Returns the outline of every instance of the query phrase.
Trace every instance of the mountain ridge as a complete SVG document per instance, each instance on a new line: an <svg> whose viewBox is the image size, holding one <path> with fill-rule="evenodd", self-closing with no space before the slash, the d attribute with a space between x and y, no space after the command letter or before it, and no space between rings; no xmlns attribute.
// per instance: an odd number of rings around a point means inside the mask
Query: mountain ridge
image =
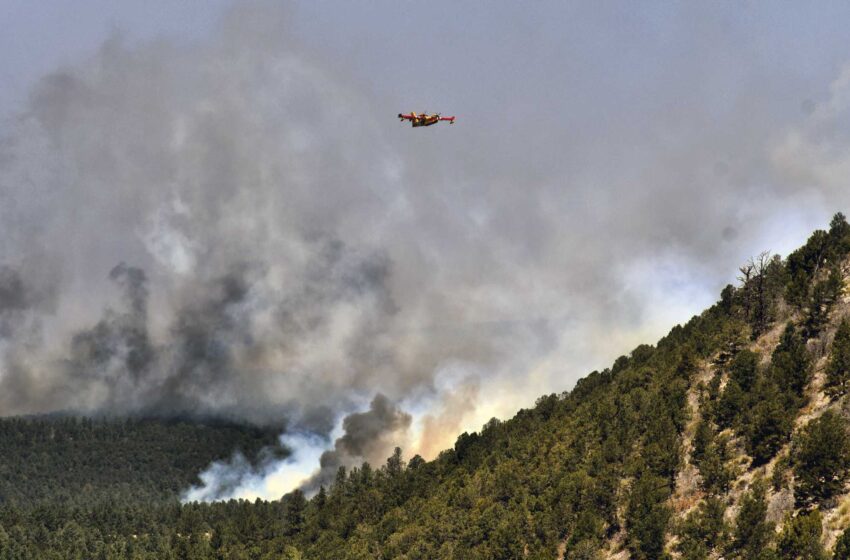
<svg viewBox="0 0 850 560"><path fill-rule="evenodd" d="M543 396L507 421L491 420L478 432L460 434L454 446L429 463L416 456L405 461L400 449L383 465L339 469L335 482L309 500L298 490L277 501L97 506L50 504L34 508L0 502L0 558L50 557L53 549L109 558L242 558L459 559L546 558L581 559L830 558L850 558L850 498L846 483L850 469L847 387L850 381L850 300L844 292L850 270L850 224L838 213L827 230L819 230L785 260L762 252L740 268L739 286L726 286L717 303L660 339L655 345L642 344L607 368L582 377L571 391ZM101 522L105 506L117 521ZM42 519L45 506L51 511L49 525Z"/></svg>

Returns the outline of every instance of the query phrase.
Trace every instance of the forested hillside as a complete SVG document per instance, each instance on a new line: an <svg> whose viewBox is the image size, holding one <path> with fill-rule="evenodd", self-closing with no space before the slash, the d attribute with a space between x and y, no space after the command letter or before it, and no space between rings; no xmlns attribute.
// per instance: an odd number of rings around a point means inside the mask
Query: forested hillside
<svg viewBox="0 0 850 560"><path fill-rule="evenodd" d="M569 392L541 397L533 407L506 421L491 420L479 433L465 433L433 462L396 453L384 464L338 471L335 483L309 499L297 491L277 501L178 505L176 498L161 500L194 466L206 466L197 453L183 448L180 463L156 460L166 474L141 487L138 497L108 503L65 498L79 493L82 478L49 466L38 439L57 440L45 423L20 440L8 435L29 421L8 420L1 424L4 441L21 441L11 453L3 447L3 491L17 496L0 507L0 558L110 558L501 559L702 558L787 559L850 558L850 498L846 484L850 471L847 393L850 389L850 305L844 292L850 270L850 226L839 213L826 231L815 231L806 244L783 260L763 253L742 266L738 286L727 286L714 306L668 334L655 345L641 345L606 369L588 374ZM117 462L97 487L124 497L143 476L135 476L136 462L113 454L115 446L132 446L152 429L136 425L122 436L103 428L85 457L69 453L69 462ZM28 481L43 481L51 490L26 490ZM224 438L203 447L227 453ZM163 445L154 455L170 458L171 448ZM247 445L240 435L228 445Z"/></svg>
<svg viewBox="0 0 850 560"><path fill-rule="evenodd" d="M0 506L16 505L23 508L52 503L83 505L102 501L141 504L172 500L190 484L200 483L196 476L213 461L227 458L237 449L248 457L256 457L262 449L275 450L279 430L239 425L227 422L194 422L172 419L93 419L55 416L0 419Z"/></svg>

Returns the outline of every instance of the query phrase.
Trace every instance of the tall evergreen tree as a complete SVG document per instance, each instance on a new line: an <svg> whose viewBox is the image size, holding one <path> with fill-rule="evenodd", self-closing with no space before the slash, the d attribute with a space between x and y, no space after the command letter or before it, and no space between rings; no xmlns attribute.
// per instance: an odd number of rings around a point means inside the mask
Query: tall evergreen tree
<svg viewBox="0 0 850 560"><path fill-rule="evenodd" d="M843 281L841 273L837 265L830 268L829 277L814 284L808 304L808 310L805 319L805 335L809 338L817 336L827 321L831 310L843 290Z"/></svg>
<svg viewBox="0 0 850 560"><path fill-rule="evenodd" d="M828 234L833 261L840 259L850 251L850 227L843 213L839 212L832 217Z"/></svg>
<svg viewBox="0 0 850 560"><path fill-rule="evenodd" d="M794 560L826 560L827 556L821 541L822 533L822 515L817 509L788 519L778 539L777 549L781 559Z"/></svg>
<svg viewBox="0 0 850 560"><path fill-rule="evenodd" d="M788 439L793 425L793 411L787 407L786 400L774 382L770 380L762 380L758 385L755 392L754 406L748 412L744 430L746 437L746 445L748 453L753 457L754 465L760 465L768 462Z"/></svg>
<svg viewBox="0 0 850 560"><path fill-rule="evenodd" d="M773 379L781 391L792 397L791 401L799 407L802 403L802 396L805 388L811 377L811 359L802 338L792 323L788 322L784 330L779 343L772 354L770 372Z"/></svg>
<svg viewBox="0 0 850 560"><path fill-rule="evenodd" d="M773 532L773 528L766 520L767 511L766 488L763 480L756 480L752 486L749 492L742 497L740 510L736 519L733 539L730 547L730 551L734 557L744 559L755 558L758 552L765 548L768 543Z"/></svg>
<svg viewBox="0 0 850 560"><path fill-rule="evenodd" d="M791 454L796 482L795 489L795 497L800 505L823 502L841 491L850 473L850 440L846 423L840 415L831 410L827 410L818 418L810 422L795 436Z"/></svg>
<svg viewBox="0 0 850 560"><path fill-rule="evenodd" d="M634 482L629 498L626 514L626 526L628 533L628 546L633 558L637 560L655 560L663 557L664 537L671 511L665 502L669 494L669 481L655 475L643 468L638 474Z"/></svg>
<svg viewBox="0 0 850 560"><path fill-rule="evenodd" d="M685 519L678 531L679 541L677 548L682 560L705 560L711 552L721 546L726 537L728 529L724 519L725 506L719 497L708 497L692 512Z"/></svg>
<svg viewBox="0 0 850 560"><path fill-rule="evenodd" d="M850 321L843 319L839 325L835 335L828 363L826 368L827 380L827 393L832 396L840 396L847 393L850 388Z"/></svg>
<svg viewBox="0 0 850 560"><path fill-rule="evenodd" d="M735 356L730 365L729 372L730 379L735 381L744 392L750 392L755 385L757 379L758 373L759 354L744 348Z"/></svg>
<svg viewBox="0 0 850 560"><path fill-rule="evenodd" d="M284 534L288 536L294 535L300 532L303 528L307 506L307 501L301 489L297 489L283 497L282 501L284 510Z"/></svg>

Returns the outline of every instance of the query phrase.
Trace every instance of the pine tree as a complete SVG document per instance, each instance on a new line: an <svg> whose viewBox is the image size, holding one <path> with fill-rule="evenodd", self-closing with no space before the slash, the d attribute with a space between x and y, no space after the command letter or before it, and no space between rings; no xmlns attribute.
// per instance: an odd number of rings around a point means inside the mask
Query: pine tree
<svg viewBox="0 0 850 560"><path fill-rule="evenodd" d="M758 551L762 550L768 543L773 532L772 526L766 521L767 507L765 483L757 479L748 493L743 496L739 513L736 519L734 535L730 548L734 555L743 559L755 558Z"/></svg>
<svg viewBox="0 0 850 560"><path fill-rule="evenodd" d="M392 456L388 458L385 468L387 475L393 478L395 478L401 475L405 468L405 463L403 459L401 447L395 447Z"/></svg>
<svg viewBox="0 0 850 560"><path fill-rule="evenodd" d="M840 324L836 332L831 351L829 361L826 368L827 380L827 393L834 397L840 396L847 393L850 388L850 323L847 319L843 319Z"/></svg>
<svg viewBox="0 0 850 560"><path fill-rule="evenodd" d="M681 555L681 560L704 560L711 551L719 547L726 537L727 527L724 518L725 506L719 497L709 497L701 503L697 509L690 513L682 524L678 531L680 539L677 548Z"/></svg>
<svg viewBox="0 0 850 560"><path fill-rule="evenodd" d="M748 397L735 379L730 379L727 383L715 407L716 420L720 428L739 427L741 417L747 410Z"/></svg>
<svg viewBox="0 0 850 560"><path fill-rule="evenodd" d="M826 560L826 553L821 542L822 530L822 517L818 509L789 519L786 523L779 537L777 548L781 558L800 560Z"/></svg>
<svg viewBox="0 0 850 560"><path fill-rule="evenodd" d="M306 498L301 490L297 489L283 497L284 515L284 535L291 536L298 534L303 529L307 504Z"/></svg>
<svg viewBox="0 0 850 560"><path fill-rule="evenodd" d="M782 392L792 397L792 401L799 407L802 403L802 396L805 388L811 377L811 359L806 348L805 343L791 322L788 322L778 345L772 355L770 372L772 378L777 384Z"/></svg>
<svg viewBox="0 0 850 560"><path fill-rule="evenodd" d="M747 415L744 429L747 451L753 458L754 466L762 465L770 460L788 439L793 425L793 411L789 410L786 404L786 400L775 384L769 380L762 380L758 385L755 392L755 404Z"/></svg>
<svg viewBox="0 0 850 560"><path fill-rule="evenodd" d="M843 213L837 212L833 217L830 223L830 228L828 233L832 260L838 260L850 251L850 227Z"/></svg>
<svg viewBox="0 0 850 560"><path fill-rule="evenodd" d="M702 418L697 425L693 439L693 448L691 454L691 459L698 467L706 454L707 449L714 439L714 435L710 423L707 419Z"/></svg>
<svg viewBox="0 0 850 560"><path fill-rule="evenodd" d="M669 494L668 481L660 477L652 475L647 469L641 469L636 478L630 494L626 515L626 526L628 533L628 548L636 560L653 560L662 558L665 532L671 512L665 502Z"/></svg>
<svg viewBox="0 0 850 560"><path fill-rule="evenodd" d="M759 357L758 353L745 349L739 352L731 362L729 371L730 379L735 381L744 392L750 392L755 385L758 374L758 369Z"/></svg>
<svg viewBox="0 0 850 560"><path fill-rule="evenodd" d="M699 465L703 489L710 495L716 495L725 493L729 490L729 486L735 477L734 472L726 465L730 458L728 451L728 441L726 435L724 434L713 439L707 448L705 456Z"/></svg>
<svg viewBox="0 0 850 560"><path fill-rule="evenodd" d="M805 320L805 329L806 337L811 338L817 336L827 321L831 310L834 304L840 296L843 289L843 280L840 271L837 267L833 266L830 270L828 277L824 280L817 282L812 290L810 299L808 305L808 311Z"/></svg>
<svg viewBox="0 0 850 560"><path fill-rule="evenodd" d="M795 438L792 449L792 462L796 479L795 498L799 504L820 503L830 498L841 491L847 478L850 465L850 438L845 421L834 411L828 410L818 418L808 423Z"/></svg>

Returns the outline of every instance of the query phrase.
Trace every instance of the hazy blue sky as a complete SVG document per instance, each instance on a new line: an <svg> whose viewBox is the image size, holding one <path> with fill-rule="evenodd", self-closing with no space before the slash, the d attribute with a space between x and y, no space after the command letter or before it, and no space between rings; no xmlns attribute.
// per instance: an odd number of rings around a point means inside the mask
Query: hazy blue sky
<svg viewBox="0 0 850 560"><path fill-rule="evenodd" d="M293 34L336 66L336 70L370 89L383 104L362 109L379 115L403 109L451 111L482 129L506 137L498 146L508 155L520 145L533 148L542 165L551 165L564 154L552 152L560 141L611 142L607 132L612 121L632 127L636 142L664 110L674 113L696 104L699 113L720 115L735 108L754 83L770 86L770 92L752 91L753 117L793 118L807 100L817 100L848 57L846 25L850 10L846 2L793 3L761 2L497 2L328 1L324 2L280 2L289 7L291 26L280 30L281 35ZM132 43L162 37L189 43L209 34L226 8L239 2L204 0L131 2L40 0L1 0L0 9L0 80L0 111L4 114L19 106L37 77L91 55L105 39L118 33Z"/></svg>
<svg viewBox="0 0 850 560"><path fill-rule="evenodd" d="M711 3L673 2L496 2L328 1L324 2L291 2L293 30L310 44L346 63L391 100L457 104L468 111L514 103L515 110L553 109L571 99L597 104L638 101L660 87L720 94L753 64L791 79L816 84L832 75L846 60L846 23L850 8L845 2L715 2ZM112 33L124 33L134 41L163 36L190 42L209 32L230 2L225 0L111 2L106 0L46 1L4 0L0 3L0 68L4 83L4 106L8 108L10 88L18 100L32 81L51 70L90 54ZM694 72L690 84L671 74L680 62L709 51L710 58L693 58ZM664 92L655 91L657 100L669 98Z"/></svg>
<svg viewBox="0 0 850 560"><path fill-rule="evenodd" d="M221 14L221 10L228 2L216 0L182 0L178 2L166 0L155 0L140 2L114 2L106 0L85 0L81 1L49 0L33 2L22 0L1 0L0 6L0 78L4 85L0 90L0 107L7 112L24 98L33 82L45 74L67 64L76 63L82 58L91 55L107 37L114 33L123 32L136 39L142 40L164 35L179 39L190 40L208 33Z"/></svg>

